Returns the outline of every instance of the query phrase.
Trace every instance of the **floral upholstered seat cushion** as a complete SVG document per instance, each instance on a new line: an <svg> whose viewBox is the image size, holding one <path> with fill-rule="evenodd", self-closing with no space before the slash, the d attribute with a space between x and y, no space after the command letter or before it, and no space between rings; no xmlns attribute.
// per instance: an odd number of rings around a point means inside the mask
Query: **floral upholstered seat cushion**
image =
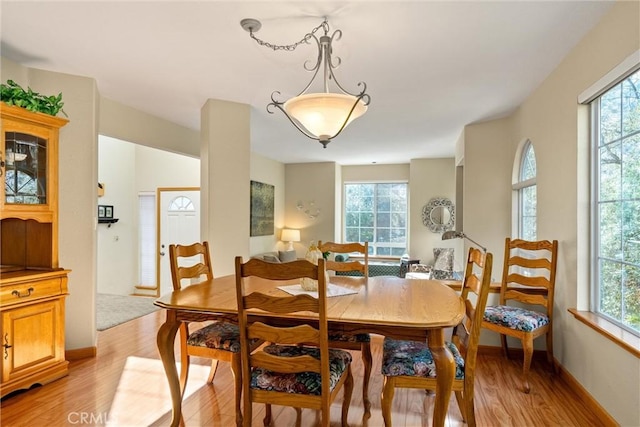
<svg viewBox="0 0 640 427"><path fill-rule="evenodd" d="M530 332L549 323L549 319L546 314L511 306L501 305L497 306L487 306L482 320L495 324L504 326L513 329L526 332Z"/></svg>
<svg viewBox="0 0 640 427"><path fill-rule="evenodd" d="M351 334L347 333L329 332L329 341L353 342L361 343L364 342L370 342L371 338L369 334L363 333L365 334Z"/></svg>
<svg viewBox="0 0 640 427"><path fill-rule="evenodd" d="M427 344L424 342L397 340L385 338L383 346L382 374L386 376L407 376L431 378L436 378L436 369L432 354ZM450 342L445 342L446 345L452 353L456 364L455 379L464 379L464 360L456 346Z"/></svg>
<svg viewBox="0 0 640 427"><path fill-rule="evenodd" d="M265 390L300 394L321 395L321 377L319 373L312 372L292 373L280 373L259 368L252 371L250 388ZM351 355L348 351L329 349L330 383L330 389L333 390L338 381L353 359ZM270 345L264 348L265 352L270 354L287 357L293 357L305 355L309 355L317 359L321 358L319 348L292 346Z"/></svg>
<svg viewBox="0 0 640 427"><path fill-rule="evenodd" d="M432 270L432 266L424 264L413 264L409 265L409 271L412 272L430 273Z"/></svg>
<svg viewBox="0 0 640 427"><path fill-rule="evenodd" d="M215 322L191 333L187 340L187 344L191 346L205 347L209 348L226 350L232 352L240 352L240 334L238 326L234 324L223 322Z"/></svg>

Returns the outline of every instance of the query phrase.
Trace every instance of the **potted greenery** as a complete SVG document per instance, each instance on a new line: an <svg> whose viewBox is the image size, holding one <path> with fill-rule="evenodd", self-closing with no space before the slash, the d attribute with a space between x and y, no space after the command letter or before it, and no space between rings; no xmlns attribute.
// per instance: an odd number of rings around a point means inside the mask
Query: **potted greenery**
<svg viewBox="0 0 640 427"><path fill-rule="evenodd" d="M56 96L47 96L39 94L28 87L26 91L19 85L12 80L7 80L7 84L0 84L0 100L8 105L13 105L24 108L30 111L42 113L55 116L61 111L64 115L68 117L66 113L62 108L64 104L62 101L62 95L61 93Z"/></svg>

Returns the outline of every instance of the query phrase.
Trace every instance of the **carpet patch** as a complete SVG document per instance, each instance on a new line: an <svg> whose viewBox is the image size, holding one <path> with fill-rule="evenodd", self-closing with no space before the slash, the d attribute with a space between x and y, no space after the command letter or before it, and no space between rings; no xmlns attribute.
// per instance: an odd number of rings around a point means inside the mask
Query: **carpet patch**
<svg viewBox="0 0 640 427"><path fill-rule="evenodd" d="M159 307L153 305L154 297L143 297L105 294L99 293L96 300L97 322L97 330L100 331L107 329L136 318L143 316L159 309Z"/></svg>

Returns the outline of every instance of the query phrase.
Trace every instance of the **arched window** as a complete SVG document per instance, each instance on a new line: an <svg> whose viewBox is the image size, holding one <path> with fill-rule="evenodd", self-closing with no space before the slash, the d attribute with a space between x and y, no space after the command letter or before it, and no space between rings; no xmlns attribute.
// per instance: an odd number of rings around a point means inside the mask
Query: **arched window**
<svg viewBox="0 0 640 427"><path fill-rule="evenodd" d="M519 151L520 155L515 164L516 170L513 188L517 199L515 204L517 221L517 237L526 240L536 240L537 232L536 220L537 202L536 173L536 162L534 149L531 141L527 140Z"/></svg>
<svg viewBox="0 0 640 427"><path fill-rule="evenodd" d="M196 211L193 202L188 197L182 196L178 196L172 200L169 207L169 211Z"/></svg>

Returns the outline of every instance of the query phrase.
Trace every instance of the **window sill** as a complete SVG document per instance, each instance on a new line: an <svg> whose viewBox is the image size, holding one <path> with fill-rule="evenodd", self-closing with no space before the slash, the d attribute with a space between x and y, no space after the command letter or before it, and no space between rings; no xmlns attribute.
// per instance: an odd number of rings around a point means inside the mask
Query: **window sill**
<svg viewBox="0 0 640 427"><path fill-rule="evenodd" d="M579 311L573 308L567 309L575 318L624 349L640 359L640 337L637 336L621 328L592 312L588 311Z"/></svg>

